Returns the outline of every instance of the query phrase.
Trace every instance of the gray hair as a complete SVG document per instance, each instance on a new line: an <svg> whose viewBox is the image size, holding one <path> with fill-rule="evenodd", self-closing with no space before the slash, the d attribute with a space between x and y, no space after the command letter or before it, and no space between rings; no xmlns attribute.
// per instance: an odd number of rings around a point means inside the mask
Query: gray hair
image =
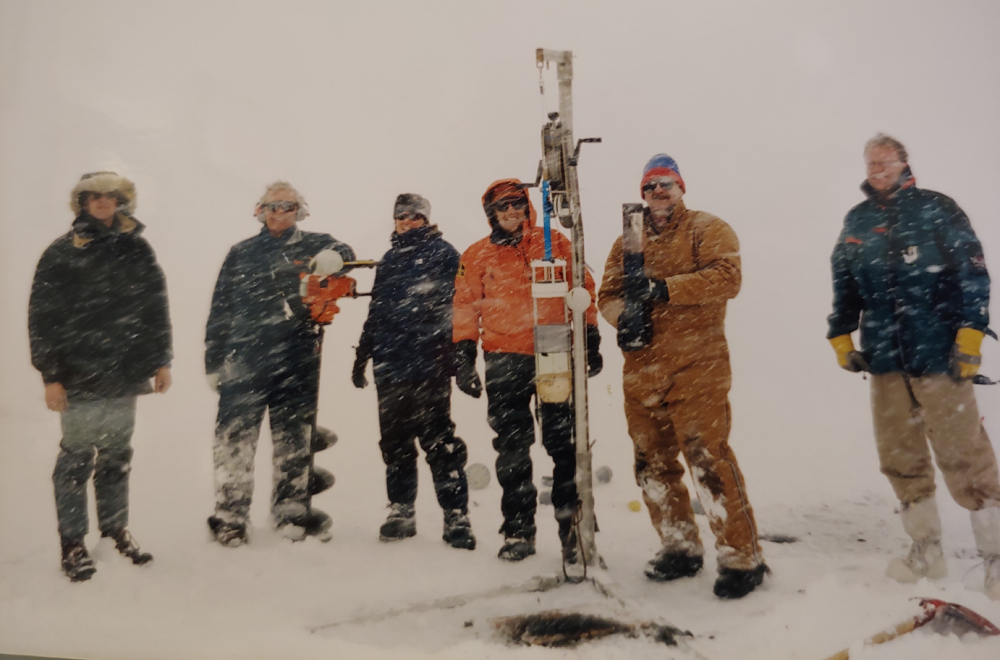
<svg viewBox="0 0 1000 660"><path fill-rule="evenodd" d="M898 140L886 134L879 132L865 143L863 154L866 156L871 149L878 147L888 147L895 150L900 161L904 163L908 163L908 155L905 146Z"/></svg>
<svg viewBox="0 0 1000 660"><path fill-rule="evenodd" d="M255 215L260 222L264 222L264 213L263 206L271 195L276 192L283 191L288 191L292 193L299 208L296 218L296 222L301 221L309 215L309 207L304 198L289 182L282 180L278 180L268 185L264 193L257 204Z"/></svg>

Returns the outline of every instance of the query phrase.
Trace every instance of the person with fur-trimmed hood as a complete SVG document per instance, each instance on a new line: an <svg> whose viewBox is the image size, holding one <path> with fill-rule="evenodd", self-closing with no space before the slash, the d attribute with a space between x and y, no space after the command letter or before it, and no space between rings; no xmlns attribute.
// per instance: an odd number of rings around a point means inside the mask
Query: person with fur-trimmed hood
<svg viewBox="0 0 1000 660"><path fill-rule="evenodd" d="M220 396L214 443L216 513L209 518L209 526L221 544L232 548L248 542L249 511L254 487L254 456L264 412L269 412L273 449L273 491L270 505L274 524L282 535L297 541L309 534L323 534L329 526L329 516L311 506L309 487L316 422L323 326L316 322L300 295L300 277L305 274L331 275L342 270L343 262L354 260L354 251L328 234L301 231L297 224L309 214L304 198L287 182L279 181L269 185L255 207L255 216L262 225L260 233L235 245L228 253L216 283L206 330L205 366L209 384Z"/></svg>
<svg viewBox="0 0 1000 660"><path fill-rule="evenodd" d="M903 529L913 540L907 557L891 559L885 574L901 583L946 576L947 566L942 547L942 529L936 501L934 457L953 499L970 513L977 548L984 559L986 594L1000 600L1000 475L994 449L982 423L972 385L982 359L980 347L989 325L990 280L981 246L967 216L952 199L940 193L917 187L903 143L879 133L863 147L868 176L861 187L867 198L848 212L832 256L834 298L827 336L843 369L871 374L871 406L881 471L887 476L899 500ZM860 330L860 350L855 349L851 333Z"/></svg>
<svg viewBox="0 0 1000 660"><path fill-rule="evenodd" d="M33 281L28 316L32 363L42 374L47 408L60 414L63 435L53 477L64 573L73 581L89 580L97 569L83 542L88 530L87 482L93 474L99 531L114 542L118 551L138 565L150 563L152 555L141 550L129 531L128 487L137 396L151 392L165 393L171 385L171 331L164 275L148 242L142 235L145 226L133 217L137 193L132 182L112 171L85 174L70 195L70 206L75 216L71 231L53 242L40 258Z"/></svg>
<svg viewBox="0 0 1000 660"><path fill-rule="evenodd" d="M724 325L727 301L737 295L742 281L738 238L730 226L713 214L687 209L682 199L686 189L678 164L666 154L656 154L643 167L640 190L644 201L643 248L646 285L641 302L649 307L653 335L647 346L630 351L625 314L626 289L622 238L616 239L607 260L597 305L605 319L619 330L619 343L624 353L623 390L628 427L634 446L636 479L662 545L644 573L653 581L668 581L693 576L702 569L704 551L679 456L683 454L716 539L718 574L713 593L722 598L741 598L758 587L769 570L763 559L755 520L742 473L729 442L731 415L728 395L732 379Z"/></svg>
<svg viewBox="0 0 1000 660"><path fill-rule="evenodd" d="M418 439L431 469L437 499L444 512L444 540L454 547L473 550L476 543L468 517L468 487L465 472L467 449L462 439L455 436L455 425L451 418L451 378L454 374L452 331L452 302L460 254L430 222L431 204L420 195L406 193L398 195L393 210L395 229L391 236L392 247L383 257L376 272L368 314L356 353L352 381L357 388L366 387L365 369L369 360L373 361L381 434L380 446L386 466L386 483L391 512L380 530L380 541L395 541L416 535L414 506L417 490L417 452L414 440Z"/></svg>
<svg viewBox="0 0 1000 660"><path fill-rule="evenodd" d="M490 235L469 247L461 257L456 283L453 326L457 361L456 383L463 392L478 399L483 389L476 370L477 344L482 342L486 367L486 389L488 400L488 421L496 436L492 443L497 452L496 474L503 491L501 505L504 521L500 531L505 538L498 557L507 561L520 561L535 553L537 492L533 482L530 449L535 439L531 402L536 393L536 379L531 261L544 259L544 230L536 225L536 212L522 183L514 178L491 183L481 200L490 228ZM552 496L565 563L576 564L579 560L573 520L578 503L575 475L574 413L572 404L535 401L542 434L542 444L554 462ZM596 308L592 303L586 313L586 336L588 376L597 375L602 367ZM551 232L553 257L564 260L572 268L571 242L558 231ZM594 283L588 272L585 284L593 299Z"/></svg>

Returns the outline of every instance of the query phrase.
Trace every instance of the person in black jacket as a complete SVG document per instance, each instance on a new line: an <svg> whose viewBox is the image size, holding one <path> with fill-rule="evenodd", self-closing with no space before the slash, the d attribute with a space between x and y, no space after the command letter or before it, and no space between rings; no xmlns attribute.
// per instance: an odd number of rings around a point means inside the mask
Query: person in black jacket
<svg viewBox="0 0 1000 660"><path fill-rule="evenodd" d="M93 474L98 524L102 537L111 537L119 552L141 566L152 560L152 555L141 551L128 530L128 486L137 395L153 392L164 393L170 388L171 332L164 275L148 242L142 236L144 226L132 216L137 201L134 183L110 171L85 174L72 192L70 204L75 216L71 231L52 243L38 262L29 303L29 329L32 363L42 373L47 408L60 413L63 435L53 476L64 573L73 581L88 580L96 569L83 541L88 529L86 483Z"/></svg>
<svg viewBox="0 0 1000 660"><path fill-rule="evenodd" d="M394 205L395 230L391 237L392 246L377 269L370 307L356 354L352 378L356 388L366 387L365 368L371 358L378 396L381 437L380 446L386 466L386 480L391 512L380 530L380 541L394 541L416 535L414 505L417 489L417 453L414 440L418 438L432 472L437 499L444 512L444 540L456 548L475 549L475 540L468 517L468 487L464 469L467 458L466 444L456 436L450 408L451 378L454 374L452 334L452 302L460 254L443 238L438 227L429 224L431 204L419 194L400 194Z"/></svg>
<svg viewBox="0 0 1000 660"><path fill-rule="evenodd" d="M296 224L309 214L303 197L287 181L270 184L254 210L263 226L259 234L233 246L225 260L215 287L206 333L206 371L210 387L220 394L214 446L216 507L208 523L220 543L233 548L248 542L247 527L254 484L254 456L264 412L269 411L273 448L273 489L271 509L275 526L286 537L299 541L307 534L325 535L331 523L328 515L312 507L309 489L312 438L315 434L323 327L314 321L308 307L300 297L300 276L311 273L327 276L341 270L344 261L354 260L354 250L327 234L301 231Z"/></svg>

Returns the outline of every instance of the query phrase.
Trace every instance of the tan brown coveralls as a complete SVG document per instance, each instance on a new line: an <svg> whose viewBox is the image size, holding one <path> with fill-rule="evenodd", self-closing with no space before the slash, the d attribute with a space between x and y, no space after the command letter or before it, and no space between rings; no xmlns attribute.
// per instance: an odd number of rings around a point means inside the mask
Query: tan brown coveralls
<svg viewBox="0 0 1000 660"><path fill-rule="evenodd" d="M657 235L646 215L644 252L646 277L666 280L670 302L655 301L652 315L654 334L649 347L625 354L623 385L626 416L635 451L635 472L654 525L666 550L701 556L703 550L678 456L682 450L716 539L719 567L748 570L763 563L754 517L746 492L743 476L728 442L731 420L728 392L732 381L724 325L727 300L737 295L741 282L739 247L735 233L724 221L708 213L688 210L679 202L668 227ZM623 308L622 245L619 237L608 256L597 306L606 320L616 327Z"/></svg>

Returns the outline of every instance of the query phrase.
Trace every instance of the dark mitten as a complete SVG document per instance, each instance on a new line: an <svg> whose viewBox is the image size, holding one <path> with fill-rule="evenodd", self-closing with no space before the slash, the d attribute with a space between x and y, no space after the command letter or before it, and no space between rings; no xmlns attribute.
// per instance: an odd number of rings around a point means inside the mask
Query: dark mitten
<svg viewBox="0 0 1000 660"><path fill-rule="evenodd" d="M601 341L599 329L596 325L587 325L587 373L588 377L593 377L599 374L603 367L603 358L599 350Z"/></svg>
<svg viewBox="0 0 1000 660"><path fill-rule="evenodd" d="M456 370L456 383L461 391L474 398L479 398L482 393L482 384L475 367L477 352L477 343L473 340L463 340L455 344L454 350Z"/></svg>

